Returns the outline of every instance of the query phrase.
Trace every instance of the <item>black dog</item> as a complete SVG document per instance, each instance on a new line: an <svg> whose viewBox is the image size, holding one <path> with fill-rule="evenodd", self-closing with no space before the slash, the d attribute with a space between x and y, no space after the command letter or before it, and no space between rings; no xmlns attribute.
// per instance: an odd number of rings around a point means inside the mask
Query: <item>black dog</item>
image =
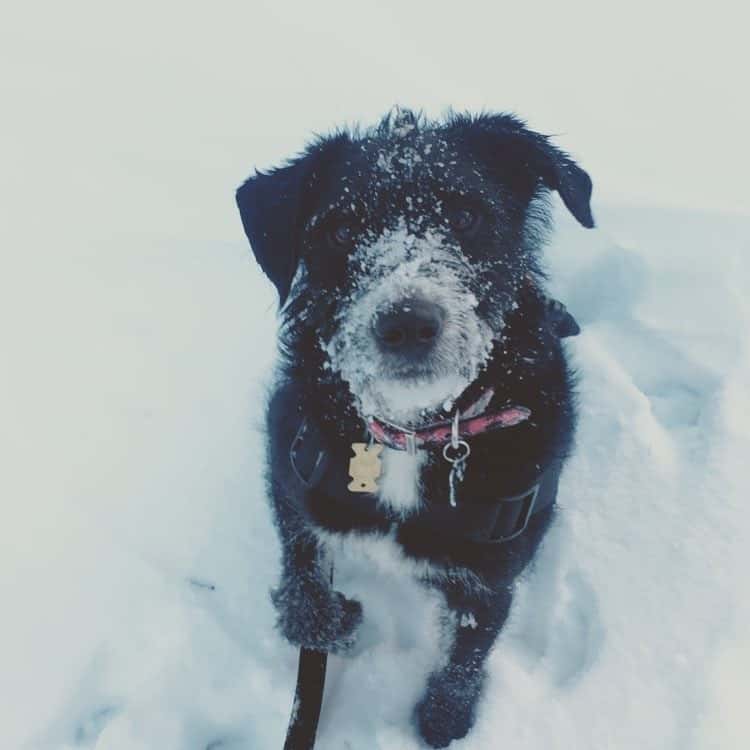
<svg viewBox="0 0 750 750"><path fill-rule="evenodd" d="M454 633L444 664L433 673L414 716L424 740L437 748L465 735L472 725L484 675L483 663L509 612L513 580L530 560L550 522L560 469L572 446L575 419L573 380L559 337L577 332L575 321L545 295L539 254L549 230L548 194L555 189L580 224L592 228L590 178L572 160L512 115L451 116L439 124L400 109L369 131L339 133L317 141L288 165L250 178L237 192L237 203L256 259L279 292L282 320L280 373L268 409L269 487L283 550L283 573L273 596L282 633L293 643L326 652L347 649L362 618L361 606L332 589L321 553L338 538L388 546L421 580L442 590Z"/></svg>

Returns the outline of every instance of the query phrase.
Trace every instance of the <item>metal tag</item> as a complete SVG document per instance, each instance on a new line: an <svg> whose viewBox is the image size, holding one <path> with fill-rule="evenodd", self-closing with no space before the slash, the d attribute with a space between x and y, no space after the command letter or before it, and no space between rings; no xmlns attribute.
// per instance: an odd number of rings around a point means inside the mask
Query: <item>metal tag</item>
<svg viewBox="0 0 750 750"><path fill-rule="evenodd" d="M352 480L348 486L350 492L369 493L377 492L377 485L376 480L380 477L382 468L380 454L384 448L380 444L352 443L352 449L355 455L350 459L349 474Z"/></svg>

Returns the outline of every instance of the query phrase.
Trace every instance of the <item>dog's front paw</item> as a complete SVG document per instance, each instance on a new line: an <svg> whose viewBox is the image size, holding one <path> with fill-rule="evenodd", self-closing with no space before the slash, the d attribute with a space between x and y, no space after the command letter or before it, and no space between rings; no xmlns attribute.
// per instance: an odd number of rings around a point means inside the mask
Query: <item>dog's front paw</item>
<svg viewBox="0 0 750 750"><path fill-rule="evenodd" d="M476 707L483 683L483 673L479 672L468 673L458 665L453 665L431 675L425 694L415 710L415 719L420 735L433 748L445 748L454 740L462 738L467 735L474 723Z"/></svg>
<svg viewBox="0 0 750 750"><path fill-rule="evenodd" d="M349 599L339 592L333 590L321 579L314 576L305 579L283 584L271 592L271 597L278 613L277 626L285 638L292 644L314 650L336 653L343 653L349 650L356 640L356 631L362 620L362 606L358 601Z"/></svg>

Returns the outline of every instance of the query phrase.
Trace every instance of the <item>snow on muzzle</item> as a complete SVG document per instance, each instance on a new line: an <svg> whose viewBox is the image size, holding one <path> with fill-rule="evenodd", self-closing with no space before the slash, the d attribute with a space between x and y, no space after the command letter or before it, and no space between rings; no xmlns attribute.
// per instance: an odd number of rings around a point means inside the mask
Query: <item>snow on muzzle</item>
<svg viewBox="0 0 750 750"><path fill-rule="evenodd" d="M470 289L471 268L457 249L447 243L442 235L431 233L418 237L398 230L385 233L376 241L355 253L350 262L352 288L347 297L340 302L337 314L337 330L325 347L333 369L339 372L359 402L363 415L375 414L396 419L411 419L456 397L474 379L488 358L493 338L491 327L477 315L478 300Z"/></svg>

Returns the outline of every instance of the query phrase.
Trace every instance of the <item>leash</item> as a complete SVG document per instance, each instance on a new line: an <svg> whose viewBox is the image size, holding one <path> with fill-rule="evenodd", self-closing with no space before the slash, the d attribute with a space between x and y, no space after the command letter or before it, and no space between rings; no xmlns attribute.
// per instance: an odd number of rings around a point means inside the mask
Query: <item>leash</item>
<svg viewBox="0 0 750 750"><path fill-rule="evenodd" d="M283 750L313 750L314 748L324 692L328 653L300 647L298 668L294 699ZM332 586L334 569L331 562L329 579Z"/></svg>
<svg viewBox="0 0 750 750"><path fill-rule="evenodd" d="M313 750L321 711L327 664L327 652L315 651L302 647L300 651L295 695L285 742L283 746L284 750Z"/></svg>

